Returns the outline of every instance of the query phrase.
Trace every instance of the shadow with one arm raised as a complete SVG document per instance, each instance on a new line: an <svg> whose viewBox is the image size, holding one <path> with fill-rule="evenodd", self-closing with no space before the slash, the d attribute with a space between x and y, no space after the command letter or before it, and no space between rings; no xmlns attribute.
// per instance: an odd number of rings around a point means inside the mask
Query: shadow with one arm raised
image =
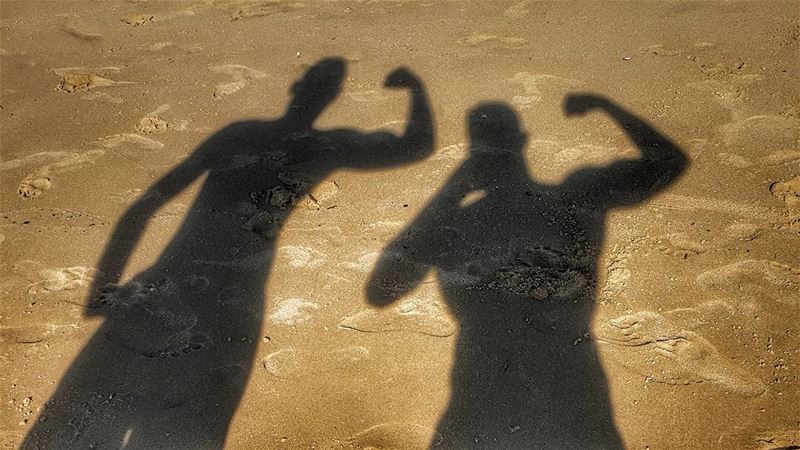
<svg viewBox="0 0 800 450"><path fill-rule="evenodd" d="M22 444L22 448L223 448L231 420L249 377L262 325L265 287L271 266L276 235L293 208L319 183L334 170L341 168L375 169L411 163L430 155L433 141L432 118L422 83L409 70L399 69L387 76L387 87L409 90L410 107L404 134L362 133L352 129L320 130L313 128L318 116L338 97L345 72L345 62L335 57L319 61L292 87L293 99L284 115L273 121L247 121L233 123L211 136L190 156L144 192L121 217L98 264L100 275L92 287L87 310L90 316L104 316L103 322L71 365ZM201 176L206 177L180 228L155 262L147 269L120 285L121 276L138 242L158 210Z"/></svg>
<svg viewBox="0 0 800 450"><path fill-rule="evenodd" d="M639 159L617 161L605 167L585 168L575 171L560 185L539 184L529 173L522 152L528 136L521 130L516 113L504 103L483 103L467 115L471 143L468 159L460 166L418 217L385 248L367 285L367 297L372 305L385 306L410 292L432 269L437 277L449 309L459 324L452 376L450 402L436 429L442 434L441 448L619 448L623 446L614 423L606 379L593 341L575 342L587 334L595 301L598 255L603 245L606 216L611 209L643 202L678 178L689 163L681 150L649 124L610 100L594 95L569 95L564 105L567 116L578 116L600 110L614 120L640 151Z"/></svg>

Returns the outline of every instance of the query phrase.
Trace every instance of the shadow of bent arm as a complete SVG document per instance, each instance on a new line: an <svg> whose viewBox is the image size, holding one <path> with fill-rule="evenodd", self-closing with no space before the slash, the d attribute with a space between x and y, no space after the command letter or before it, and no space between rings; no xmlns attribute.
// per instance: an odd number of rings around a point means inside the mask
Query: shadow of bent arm
<svg viewBox="0 0 800 450"><path fill-rule="evenodd" d="M107 244L98 264L98 274L93 283L90 296L98 289L104 286L117 284L137 243L141 237L147 224L157 210L183 190L203 173L207 169L200 155L205 154L204 148L208 148L210 144L206 143L186 160L166 174L138 198L126 211L119 220L115 229ZM90 306L86 315L93 315L98 314L94 304Z"/></svg>
<svg viewBox="0 0 800 450"><path fill-rule="evenodd" d="M592 94L579 94L567 96L564 106L566 116L581 116L594 109L602 109L618 124L642 155L638 159L617 161L602 169L578 171L570 180L570 184L583 184L590 183L590 186L584 186L602 195L611 193L610 198L619 197L617 203L638 203L654 195L679 178L689 165L689 160L680 148L646 121L608 99Z"/></svg>
<svg viewBox="0 0 800 450"><path fill-rule="evenodd" d="M424 159L433 153L434 137L432 115L428 99L423 84L416 75L406 68L398 68L388 75L384 83L386 87L397 89L408 89L410 94L410 107L406 126L402 136L397 136L391 133L381 132L366 135L347 132L351 137L344 136L344 140L351 145L342 154L336 156L342 166L354 168L365 169L403 165Z"/></svg>

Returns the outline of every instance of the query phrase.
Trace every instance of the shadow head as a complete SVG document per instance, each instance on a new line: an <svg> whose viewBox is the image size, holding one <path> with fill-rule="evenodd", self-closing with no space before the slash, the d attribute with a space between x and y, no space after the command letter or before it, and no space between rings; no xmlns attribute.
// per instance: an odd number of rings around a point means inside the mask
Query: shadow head
<svg viewBox="0 0 800 450"><path fill-rule="evenodd" d="M340 93L346 70L345 61L341 58L327 58L318 62L309 68L301 79L296 82L292 87L293 98L289 109L294 115L303 116L309 121L313 121Z"/></svg>
<svg viewBox="0 0 800 450"><path fill-rule="evenodd" d="M504 103L483 103L470 111L467 118L469 131L473 152L490 153L498 154L510 152L515 155L521 156L522 150L527 139L527 135L521 129L517 114L510 106Z"/></svg>

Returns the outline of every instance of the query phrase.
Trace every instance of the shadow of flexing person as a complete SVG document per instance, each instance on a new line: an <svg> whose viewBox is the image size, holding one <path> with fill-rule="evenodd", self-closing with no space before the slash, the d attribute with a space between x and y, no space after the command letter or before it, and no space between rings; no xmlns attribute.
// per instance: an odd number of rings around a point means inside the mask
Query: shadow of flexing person
<svg viewBox="0 0 800 450"><path fill-rule="evenodd" d="M105 276L95 282L88 315L103 315L106 319L73 363L23 443L22 448L222 448L229 425L248 379L262 323L265 284L271 265L276 234L297 201L334 170L341 168L369 169L399 165L422 159L431 152L433 137L430 109L420 80L405 68L389 74L385 86L409 89L411 102L407 125L402 136L384 132L366 134L350 129L318 130L313 127L318 116L339 94L346 67L341 59L330 58L315 64L293 87L294 96L284 116L274 121L249 121L233 123L209 138L188 158L149 188L120 219L97 267ZM148 222L160 208L202 175L207 175L181 227L153 265L120 286L116 285Z"/></svg>
<svg viewBox="0 0 800 450"><path fill-rule="evenodd" d="M643 201L677 179L688 163L682 151L643 120L609 100L593 95L573 95L566 99L565 113L574 116L597 110L607 112L639 149L642 157L634 160L619 160L605 167L577 169L561 185L540 184L529 175L522 152L527 137L520 129L515 112L503 103L481 104L468 115L471 144L469 156L420 215L384 251L367 286L367 296L372 305L387 305L412 290L431 269L435 271L450 310L459 323L450 403L437 428L442 435L442 448L616 448L622 446L612 418L604 374L592 341L574 342L587 332L594 303L597 258L603 243L605 218L610 209Z"/></svg>

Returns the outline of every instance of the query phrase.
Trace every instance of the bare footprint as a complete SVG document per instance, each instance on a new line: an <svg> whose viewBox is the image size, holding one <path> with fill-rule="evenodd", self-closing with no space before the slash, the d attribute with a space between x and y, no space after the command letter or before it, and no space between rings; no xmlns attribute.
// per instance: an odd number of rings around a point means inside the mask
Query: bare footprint
<svg viewBox="0 0 800 450"><path fill-rule="evenodd" d="M124 102L124 101L121 97L108 94L108 93L96 91L89 91L80 97L82 100L95 101L100 101L112 104L120 104Z"/></svg>
<svg viewBox="0 0 800 450"><path fill-rule="evenodd" d="M415 292L410 293L410 298L391 308L381 309L365 309L347 316L340 322L339 327L367 333L394 332L408 332L437 337L447 337L455 333L455 324L440 301L436 299L436 289L434 283L423 283Z"/></svg>
<svg viewBox="0 0 800 450"><path fill-rule="evenodd" d="M57 87L58 90L68 93L76 93L96 88L135 84L136 83L125 81L115 81L100 75L119 72L119 68L113 67L90 68L76 67L64 68L53 69L54 73L62 78Z"/></svg>
<svg viewBox="0 0 800 450"><path fill-rule="evenodd" d="M303 5L299 3L289 3L275 2L271 0L230 0L232 1L215 2L215 6L226 11L229 15L231 21L236 21L253 18L264 17L301 8Z"/></svg>
<svg viewBox="0 0 800 450"><path fill-rule="evenodd" d="M38 176L33 174L29 174L21 181L18 189L18 193L22 198L27 199L35 198L42 194L46 190L50 189L52 185L50 177L46 176Z"/></svg>
<svg viewBox="0 0 800 450"><path fill-rule="evenodd" d="M278 256L282 258L286 258L289 266L296 268L317 268L324 264L327 259L327 255L319 251L309 247L299 246L283 246L278 249Z"/></svg>
<svg viewBox="0 0 800 450"><path fill-rule="evenodd" d="M42 269L38 273L40 280L30 285L28 291L33 294L42 292L47 293L69 290L73 290L88 286L99 273L96 269L82 266L74 266L57 269Z"/></svg>
<svg viewBox="0 0 800 450"><path fill-rule="evenodd" d="M122 146L131 146L136 147L141 150L149 151L160 150L164 148L164 144L156 140L135 134L119 134L106 137L100 139L100 143L107 148L114 148Z"/></svg>
<svg viewBox="0 0 800 450"><path fill-rule="evenodd" d="M242 65L218 65L208 69L214 73L226 75L230 77L232 81L217 84L213 93L213 97L218 100L226 96L237 92L246 86L247 82L251 80L266 77L265 73L252 69Z"/></svg>
<svg viewBox="0 0 800 450"><path fill-rule="evenodd" d="M653 200L650 204L652 206L689 211L694 211L698 210L715 212L723 214L747 218L758 223L783 223L786 219L786 212L773 208L766 208L758 205L721 199L685 196L683 195L666 193Z"/></svg>
<svg viewBox="0 0 800 450"><path fill-rule="evenodd" d="M663 56L678 56L682 54L681 50L677 49L671 48L666 47L661 44L653 44L655 45L646 46L638 49L638 52L641 54Z"/></svg>
<svg viewBox="0 0 800 450"><path fill-rule="evenodd" d="M752 440L753 444L757 446L758 449L771 450L795 450L800 448L800 428L796 429L792 429L765 431L757 434Z"/></svg>
<svg viewBox="0 0 800 450"><path fill-rule="evenodd" d="M800 119L778 115L756 115L722 125L719 130L726 148L747 150L749 152L756 150L763 155L767 153L784 152L787 145L792 145L800 141Z"/></svg>
<svg viewBox="0 0 800 450"><path fill-rule="evenodd" d="M530 3L530 0L525 0L506 9L503 13L506 17L513 19L518 19L527 16L530 12L527 7Z"/></svg>
<svg viewBox="0 0 800 450"><path fill-rule="evenodd" d="M309 321L312 317L312 311L319 310L320 306L316 303L307 300L302 298L288 298L284 299L279 299L269 315L270 320L276 324L294 326Z"/></svg>
<svg viewBox="0 0 800 450"><path fill-rule="evenodd" d="M800 271L791 267L774 261L762 260L743 260L701 273L696 279L699 284L709 290L723 296L737 298L744 297L762 302L771 301L797 306L800 299Z"/></svg>
<svg viewBox="0 0 800 450"><path fill-rule="evenodd" d="M459 44L470 46L477 46L488 43L502 46L508 48L516 48L524 46L529 42L523 38L500 36L479 33L477 34L472 34L464 37L458 40Z"/></svg>
<svg viewBox="0 0 800 450"><path fill-rule="evenodd" d="M381 252L367 252L358 257L355 261L346 261L341 263L341 266L353 270L364 273L370 273L381 256Z"/></svg>
<svg viewBox="0 0 800 450"><path fill-rule="evenodd" d="M141 133L146 134L164 133L169 130L184 131L188 126L188 121L182 120L177 123L168 122L161 116L170 109L170 105L165 104L160 106L155 110L149 113L138 122L135 128Z"/></svg>
<svg viewBox="0 0 800 450"><path fill-rule="evenodd" d="M54 336L62 337L73 333L80 328L77 324L63 324L42 323L38 324L19 326L0 326L0 344L33 344L45 341Z"/></svg>
<svg viewBox="0 0 800 450"><path fill-rule="evenodd" d="M761 228L754 224L747 223L729 225L720 233L716 233L708 239L693 237L686 233L672 233L655 238L652 244L658 251L667 255L679 257L686 259L691 256L703 254L711 250L722 248L742 242L753 241L762 232Z"/></svg>
<svg viewBox="0 0 800 450"><path fill-rule="evenodd" d="M748 397L760 395L766 391L765 385L729 359L721 355L711 343L701 336L685 329L658 313L647 311L642 311L612 319L602 324L596 332L597 341L606 345L605 350L617 362L646 377L647 381L676 385L684 385L696 383L712 383L736 393Z"/></svg>
<svg viewBox="0 0 800 450"><path fill-rule="evenodd" d="M794 208L800 208L800 175L790 180L777 182L770 185L770 192L776 197L782 200L788 206Z"/></svg>
<svg viewBox="0 0 800 450"><path fill-rule="evenodd" d="M0 170L7 170L30 166L41 166L38 172L47 171L58 172L76 169L94 161L105 154L104 150L94 149L82 153L61 151L51 152L41 152L21 158L5 161L0 164Z"/></svg>
<svg viewBox="0 0 800 450"><path fill-rule="evenodd" d="M785 164L800 163L800 151L786 150L788 151L780 151L774 152L762 158L762 164L767 165L774 165Z"/></svg>
<svg viewBox="0 0 800 450"><path fill-rule="evenodd" d="M367 348L359 346L352 346L333 351L324 352L301 350L288 348L271 353L262 359L262 367L270 374L278 378L287 379L326 372L357 368L360 363L370 358L370 353Z"/></svg>
<svg viewBox="0 0 800 450"><path fill-rule="evenodd" d="M187 8L189 9L166 12L155 14L146 13L140 14L133 14L125 16L120 19L122 22L133 27L147 26L159 22L176 18L188 16L193 16L195 13L193 8Z"/></svg>
<svg viewBox="0 0 800 450"><path fill-rule="evenodd" d="M76 16L70 15L64 15L64 21L61 28L66 33L76 38L86 41L99 41L103 39L103 35L93 31L89 31L89 27Z"/></svg>
<svg viewBox="0 0 800 450"><path fill-rule="evenodd" d="M630 257L630 252L625 246L614 245L610 252L609 261L606 265L606 273L603 287L597 299L602 303L616 303L620 295L626 288L631 275L631 271L628 267L628 261Z"/></svg>
<svg viewBox="0 0 800 450"><path fill-rule="evenodd" d="M18 195L24 199L34 199L53 187L52 174L71 171L92 163L97 159L105 154L104 150L95 149L81 153L60 151L56 152L41 152L21 158L11 160L0 163L0 171L39 165L34 172L27 175L22 179L18 187Z"/></svg>

